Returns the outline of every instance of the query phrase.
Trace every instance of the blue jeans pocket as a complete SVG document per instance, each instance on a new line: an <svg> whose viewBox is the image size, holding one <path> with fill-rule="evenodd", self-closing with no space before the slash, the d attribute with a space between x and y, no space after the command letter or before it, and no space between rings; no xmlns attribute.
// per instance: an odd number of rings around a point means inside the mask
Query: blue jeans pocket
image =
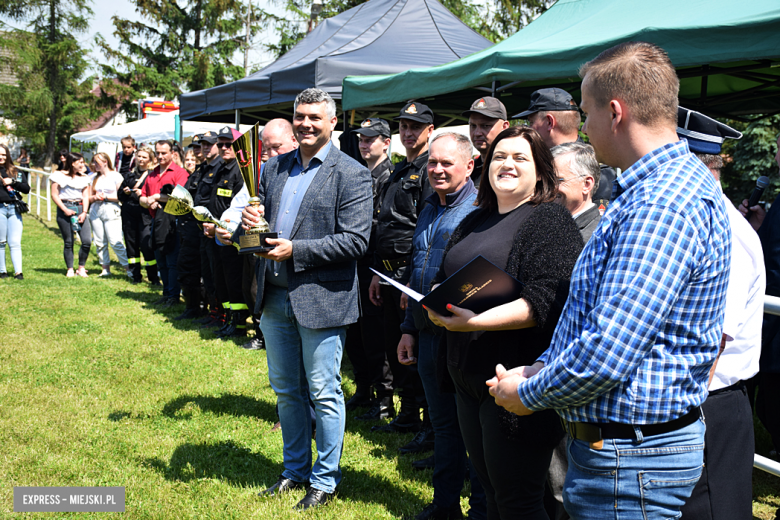
<svg viewBox="0 0 780 520"><path fill-rule="evenodd" d="M569 444L569 459L570 463L576 466L581 472L597 476L614 476L617 463L614 450L608 448L601 450L591 450L588 443L578 440L573 439ZM607 447L607 441L605 441L605 447Z"/></svg>
<svg viewBox="0 0 780 520"><path fill-rule="evenodd" d="M678 518L682 515L679 510L690 496L702 473L703 465L691 469L663 471L656 470L638 473L641 504L645 519L664 518Z"/></svg>

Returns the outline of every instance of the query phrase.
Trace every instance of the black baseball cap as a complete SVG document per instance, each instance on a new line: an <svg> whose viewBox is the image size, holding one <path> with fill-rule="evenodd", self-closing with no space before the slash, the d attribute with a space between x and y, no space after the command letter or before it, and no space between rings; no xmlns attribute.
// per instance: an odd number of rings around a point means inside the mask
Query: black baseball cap
<svg viewBox="0 0 780 520"><path fill-rule="evenodd" d="M690 150L695 153L712 154L720 154L723 141L728 138L737 139L742 138L742 133L699 112L678 106L677 134L682 138L686 139Z"/></svg>
<svg viewBox="0 0 780 520"><path fill-rule="evenodd" d="M208 131L208 132L201 134L199 134L200 140L202 142L204 142L212 145L216 143L217 141L217 135L216 133L212 131Z"/></svg>
<svg viewBox="0 0 780 520"><path fill-rule="evenodd" d="M578 111L578 106L569 93L559 88L546 88L535 91L531 96L531 101L527 110L511 117L514 118L524 118L534 113L541 111Z"/></svg>
<svg viewBox="0 0 780 520"><path fill-rule="evenodd" d="M230 139L231 141L234 140L234 137L232 129L228 126L224 126L226 127L221 128L217 134L217 138Z"/></svg>
<svg viewBox="0 0 780 520"><path fill-rule="evenodd" d="M191 147L200 147L201 145L201 134L198 134L194 135L191 142L188 146Z"/></svg>
<svg viewBox="0 0 780 520"><path fill-rule="evenodd" d="M389 124L386 120L378 118L367 118L361 123L360 128L351 131L369 137L380 135L387 138L391 137L391 132Z"/></svg>
<svg viewBox="0 0 780 520"><path fill-rule="evenodd" d="M433 112L427 105L414 101L406 104L400 112L399 116L395 117L394 120L407 119L428 124L433 124L434 116Z"/></svg>
<svg viewBox="0 0 780 520"><path fill-rule="evenodd" d="M507 112L505 106L501 101L493 97L487 96L478 99L472 103L470 109L462 113L463 116L467 116L473 113L481 114L489 118L507 120Z"/></svg>

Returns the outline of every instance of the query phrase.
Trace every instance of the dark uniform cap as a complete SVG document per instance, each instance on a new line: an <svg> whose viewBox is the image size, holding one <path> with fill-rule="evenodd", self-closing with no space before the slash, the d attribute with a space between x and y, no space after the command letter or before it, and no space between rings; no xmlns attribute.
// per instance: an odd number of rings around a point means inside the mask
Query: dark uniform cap
<svg viewBox="0 0 780 520"><path fill-rule="evenodd" d="M526 118L527 116L540 111L577 111L578 107L569 93L559 88L546 88L535 91L531 96L531 101L527 110L511 117L516 118Z"/></svg>
<svg viewBox="0 0 780 520"><path fill-rule="evenodd" d="M212 145L217 142L217 135L216 133L212 131L208 131L208 132L199 135L200 139L201 142L205 142Z"/></svg>
<svg viewBox="0 0 780 520"><path fill-rule="evenodd" d="M433 124L434 115L432 111L428 106L418 102L410 102L403 107L399 116L394 118L394 120L406 119L429 124Z"/></svg>
<svg viewBox="0 0 780 520"><path fill-rule="evenodd" d="M481 114L489 118L507 120L507 112L503 103L496 98L487 96L480 98L472 103L470 109L462 113L463 116L467 116L473 113Z"/></svg>
<svg viewBox="0 0 780 520"><path fill-rule="evenodd" d="M743 135L738 131L701 113L678 106L677 134L682 138L686 139L690 150L695 153L710 154L717 154L721 153L722 144L726 138L740 139Z"/></svg>
<svg viewBox="0 0 780 520"><path fill-rule="evenodd" d="M190 143L189 147L195 147L195 146L199 147L201 146L202 134L196 134L192 139L191 143Z"/></svg>
<svg viewBox="0 0 780 520"><path fill-rule="evenodd" d="M218 133L217 136L219 138L224 138L232 140L230 141L234 140L234 135L232 129L228 126L224 126L226 127L221 128Z"/></svg>
<svg viewBox="0 0 780 520"><path fill-rule="evenodd" d="M367 118L361 123L360 128L351 131L369 137L380 135L387 138L391 137L391 132L389 124L386 120L378 118Z"/></svg>

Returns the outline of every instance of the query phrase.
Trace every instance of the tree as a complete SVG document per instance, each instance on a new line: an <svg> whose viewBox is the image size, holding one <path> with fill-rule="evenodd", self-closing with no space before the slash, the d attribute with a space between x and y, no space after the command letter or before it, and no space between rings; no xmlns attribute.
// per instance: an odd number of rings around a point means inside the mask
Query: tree
<svg viewBox="0 0 780 520"><path fill-rule="evenodd" d="M35 159L43 159L45 165L50 165L57 149L67 144L69 135L81 125L96 117L100 110L100 100L90 93L93 78L85 76L88 64L84 58L84 53L74 35L83 32L87 27L87 16L92 14L88 0L0 0L0 15L26 24L27 31L12 28L0 36L0 45L12 51L13 56L8 65L18 79L17 85L0 86L0 103L4 117L14 122L17 134L24 137L30 147L36 152ZM41 157L40 150L45 150L45 157Z"/></svg>
<svg viewBox="0 0 780 520"><path fill-rule="evenodd" d="M113 16L114 34L120 41L120 49L111 49L101 36L96 41L112 64L102 65L105 76L117 79L123 87L117 90L117 94L127 114L132 117L132 101L146 95L162 96L166 99L175 99L181 92L205 89L242 78L246 74L243 66L232 64L234 53L247 45L246 23L248 6L241 0L136 0L136 10L146 21L138 22ZM267 17L265 11L252 6L249 39L253 36Z"/></svg>
<svg viewBox="0 0 780 520"><path fill-rule="evenodd" d="M768 176L771 182L764 192L763 201L772 202L777 195L780 188L780 178L778 174L778 166L775 160L777 138L780 133L780 115L776 115L758 119L748 124L743 122L727 120L721 120L726 124L742 132L744 136L739 140L726 140L723 147L723 153L728 158L721 173L721 178L724 192L736 206L751 194L756 185L756 180L761 176Z"/></svg>

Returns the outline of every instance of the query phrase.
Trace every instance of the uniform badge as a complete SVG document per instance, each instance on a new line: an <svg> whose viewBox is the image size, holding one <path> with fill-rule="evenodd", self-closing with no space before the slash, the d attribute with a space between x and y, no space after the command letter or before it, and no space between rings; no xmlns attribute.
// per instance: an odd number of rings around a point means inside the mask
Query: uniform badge
<svg viewBox="0 0 780 520"><path fill-rule="evenodd" d="M210 172L209 177L213 177L214 175L214 173L211 173Z"/></svg>
<svg viewBox="0 0 780 520"><path fill-rule="evenodd" d="M481 98L477 103L475 108L479 109L483 109L486 108L486 104L484 98Z"/></svg>
<svg viewBox="0 0 780 520"><path fill-rule="evenodd" d="M372 123L371 122L368 118L361 123L361 127L370 127Z"/></svg>
<svg viewBox="0 0 780 520"><path fill-rule="evenodd" d="M412 104L407 108L406 113L411 114L416 114L417 112L416 106L413 104Z"/></svg>
<svg viewBox="0 0 780 520"><path fill-rule="evenodd" d="M232 195L232 190L220 188L217 189L217 194L218 196L227 197L231 197Z"/></svg>
<svg viewBox="0 0 780 520"><path fill-rule="evenodd" d="M412 175L408 178L411 180L415 180L419 178L419 175Z"/></svg>

